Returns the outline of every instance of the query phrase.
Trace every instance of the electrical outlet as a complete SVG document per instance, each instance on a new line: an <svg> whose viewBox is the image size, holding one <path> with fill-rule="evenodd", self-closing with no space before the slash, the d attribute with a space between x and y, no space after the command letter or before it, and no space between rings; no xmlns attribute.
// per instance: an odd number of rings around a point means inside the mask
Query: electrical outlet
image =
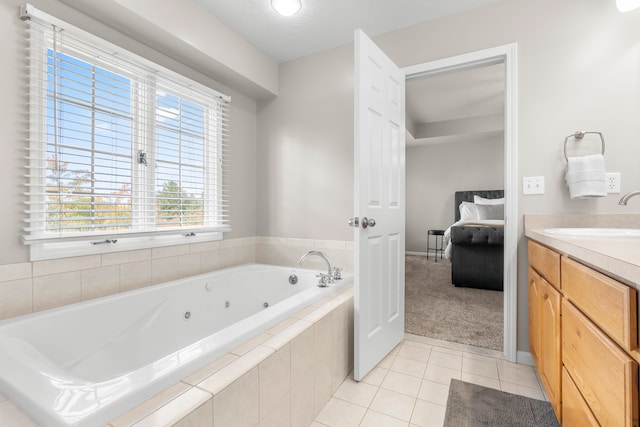
<svg viewBox="0 0 640 427"><path fill-rule="evenodd" d="M544 194L544 176L538 176L534 177L523 177L523 195L529 195Z"/></svg>
<svg viewBox="0 0 640 427"><path fill-rule="evenodd" d="M621 173L606 173L606 192L609 194L619 194L621 191Z"/></svg>

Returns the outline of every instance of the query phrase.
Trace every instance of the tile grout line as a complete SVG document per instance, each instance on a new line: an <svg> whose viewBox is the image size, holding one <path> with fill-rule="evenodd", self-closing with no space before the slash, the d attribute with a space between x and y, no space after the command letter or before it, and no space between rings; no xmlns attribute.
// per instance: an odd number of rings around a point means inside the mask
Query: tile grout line
<svg viewBox="0 0 640 427"><path fill-rule="evenodd" d="M486 355L480 354L481 358L475 358L472 356L467 356L462 352L462 361L466 357L471 360L475 360L484 363L494 364L497 373L497 377L473 372L466 372L462 370L462 364L460 369L455 369L428 363L436 346L418 342L429 347L429 355L425 361L412 359L401 356L400 353L407 340L405 339L398 347L394 348L395 351L384 358L388 358L386 367L376 366L376 368L383 370L382 378L376 384L364 383L377 388L367 407L346 399L333 395L332 397L365 409L364 415L358 425L362 425L369 412L383 415L392 418L408 425L412 425L412 421L415 414L417 406L420 401L446 409L446 405L419 398L420 394L426 381L430 381L445 386L450 386L450 380L449 385L438 382L425 377L426 369L431 366L435 369L448 369L458 372L461 378L463 373L465 373L490 380L497 381L500 391L504 391L502 386L508 384L519 388L539 392L544 396L544 392L540 384L540 379L535 375L538 388L529 386L530 381L525 384L517 382L507 381L500 369L499 363L502 359ZM414 399L410 416L408 421L386 413L377 411L371 407L373 403L380 393L380 390L391 392ZM418 379L420 382L416 396L384 387L383 385L390 372L407 376L411 378ZM426 364L425 370L421 377L397 370L391 368L398 358L410 360L417 362ZM529 374L532 370L522 368L522 372ZM510 393L527 396L527 394L510 392ZM517 365L513 368L519 368ZM314 420L322 425L319 421ZM449 355L454 357L457 355Z"/></svg>

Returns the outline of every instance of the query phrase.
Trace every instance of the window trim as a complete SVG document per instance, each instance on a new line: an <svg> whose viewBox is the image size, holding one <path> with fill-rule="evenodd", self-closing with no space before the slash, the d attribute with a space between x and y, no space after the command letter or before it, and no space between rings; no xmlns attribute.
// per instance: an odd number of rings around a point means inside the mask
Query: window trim
<svg viewBox="0 0 640 427"><path fill-rule="evenodd" d="M138 236L134 237L117 238L117 244L109 242L114 239L103 239L97 238L90 241L97 244L89 244L85 241L43 242L30 245L30 261L37 261L71 257L97 255L120 252L150 249L172 246L192 244L223 240L223 232L210 232L208 233L197 233L193 236L175 235Z"/></svg>
<svg viewBox="0 0 640 427"><path fill-rule="evenodd" d="M148 248L222 240L225 232L231 231L227 218L229 214L228 199L228 186L223 185L229 172L226 159L229 146L228 131L229 97L127 51L40 11L29 5L21 7L21 18L36 25L55 26L106 53L115 52L128 63L143 67L150 74L160 71L164 74L153 83L153 89L146 89L157 94L155 89L166 86L170 89L173 84L191 86L203 89L214 96L205 107L205 133L218 132L213 149L205 150L206 156L204 169L206 192L216 188L215 192L204 204L204 217L209 218L212 211L222 219L217 225L170 228L158 227L136 232L136 224L144 216L139 216L134 220L131 229L88 233L67 233L55 235L42 232L35 234L25 231L22 242L30 247L31 260L39 260L133 250ZM142 145L146 151L156 150L155 125L134 120L131 132L132 155L131 178L132 217L136 218L135 213L140 203L148 205L141 210L149 213L149 203L156 204L149 197L135 198L135 194L144 186L156 187L155 172L147 168L136 167L135 154ZM46 133L46 102L39 108L31 108L29 112L30 121L28 150L31 157L39 158L29 160L29 171L34 171L32 162L46 162L47 143L33 139L33 132ZM96 59L77 49L64 47L58 51L102 69L137 81L139 77L125 67L121 68L101 58ZM47 90L46 80L41 74L48 74L46 70L33 66L30 72L29 99L41 98ZM27 208L35 204L42 206L46 203L44 193L30 192ZM48 55L46 50L30 49L29 64ZM35 185L46 186L46 176L30 179L36 180ZM46 223L46 212L42 211L34 219ZM202 103L201 99L191 99L183 93L180 98ZM155 115L155 109L147 106L145 114ZM28 228L33 213L26 212ZM207 125L207 120L217 120L217 125ZM207 167L219 161L221 166L212 168ZM39 37L47 37L43 28ZM142 139L153 142L147 145ZM136 93L136 89L132 89L132 97ZM156 96L152 96L154 106Z"/></svg>

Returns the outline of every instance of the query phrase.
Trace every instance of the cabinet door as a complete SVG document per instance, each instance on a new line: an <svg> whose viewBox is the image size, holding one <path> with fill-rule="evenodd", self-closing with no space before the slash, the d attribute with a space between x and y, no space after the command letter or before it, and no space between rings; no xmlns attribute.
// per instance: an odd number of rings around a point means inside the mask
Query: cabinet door
<svg viewBox="0 0 640 427"><path fill-rule="evenodd" d="M586 317L571 303L563 299L562 306L563 322L562 355L565 368L597 420L603 426L638 427L638 364Z"/></svg>
<svg viewBox="0 0 640 427"><path fill-rule="evenodd" d="M601 427L580 393L567 371L563 367L562 374L562 405L563 427Z"/></svg>
<svg viewBox="0 0 640 427"><path fill-rule="evenodd" d="M540 327L541 321L540 317L541 299L541 295L540 286L541 278L533 268L529 267L528 270L528 299L529 321L529 347L534 363L540 372L539 351L540 353Z"/></svg>
<svg viewBox="0 0 640 427"><path fill-rule="evenodd" d="M540 282L541 297L540 316L540 350L538 356L541 362L541 366L539 372L544 385L555 413L559 421L562 422L561 413L561 340L560 317L561 295L545 280L541 277Z"/></svg>

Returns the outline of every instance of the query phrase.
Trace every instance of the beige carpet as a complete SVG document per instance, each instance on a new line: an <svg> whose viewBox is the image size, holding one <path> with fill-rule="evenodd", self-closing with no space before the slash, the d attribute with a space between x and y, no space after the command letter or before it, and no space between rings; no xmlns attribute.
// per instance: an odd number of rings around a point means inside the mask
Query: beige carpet
<svg viewBox="0 0 640 427"><path fill-rule="evenodd" d="M436 261L420 256L406 256L405 309L405 332L427 337L502 351L503 347L503 292L486 290L456 287L451 284L451 263L445 259Z"/></svg>

